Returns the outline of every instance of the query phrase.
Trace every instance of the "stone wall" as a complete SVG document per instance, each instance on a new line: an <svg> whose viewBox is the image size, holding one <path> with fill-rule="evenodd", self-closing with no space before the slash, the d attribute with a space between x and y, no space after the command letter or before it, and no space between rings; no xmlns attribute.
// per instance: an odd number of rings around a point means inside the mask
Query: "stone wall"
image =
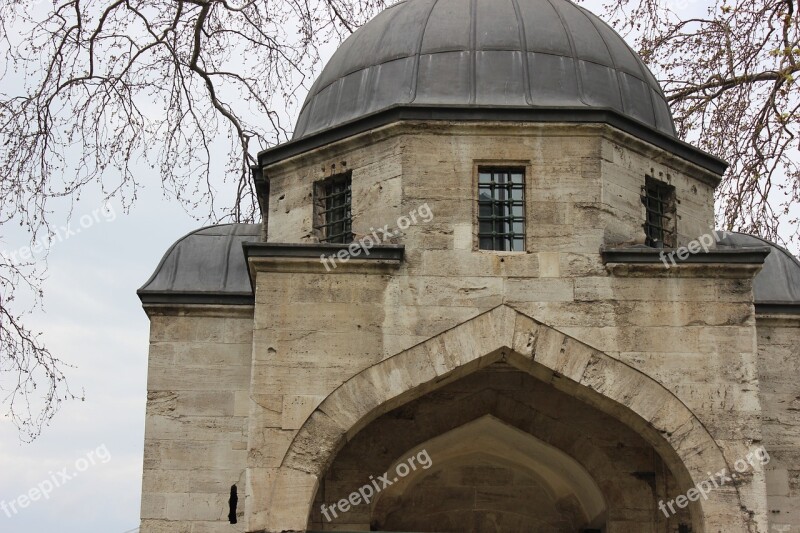
<svg viewBox="0 0 800 533"><path fill-rule="evenodd" d="M646 174L676 186L680 245L709 232L714 222L713 211L714 188L720 177L605 125L416 123L410 122L391 125L332 144L270 166L264 171L270 182L268 241L273 242L316 242L312 226L312 194L314 182L344 171L352 171L354 234L369 235L370 229L393 223L400 217L427 201L439 219L447 217L452 223L440 229L435 221L422 235L433 248L451 248L455 238L456 249L474 249L475 169L477 165L513 164L527 167L528 250L582 251L600 244L643 242L644 208L640 200Z"/></svg>
<svg viewBox="0 0 800 533"><path fill-rule="evenodd" d="M282 164L279 172L269 172L270 188L268 241L279 243L302 243L317 242L313 227L313 191L314 183L325 178L345 172L352 172L352 212L354 220L353 232L358 236L368 235L375 228L381 228L387 223L395 221L400 214L402 171L401 159L403 150L402 139L393 134L364 134L363 141L375 143L368 149L352 146L335 149L324 147L309 156L305 155Z"/></svg>
<svg viewBox="0 0 800 533"><path fill-rule="evenodd" d="M788 317L765 317L758 319L759 359L758 366L764 423L764 444L771 456L766 475L771 533L785 533L800 530L800 319Z"/></svg>
<svg viewBox="0 0 800 533"><path fill-rule="evenodd" d="M751 284L754 268L731 266L626 269L603 265L600 247L642 242L644 211L638 196L646 173L669 181L677 188L680 243L707 233L713 220L713 186L717 177L607 126L400 124L344 141L266 168L271 184L269 241L312 242L310 195L313 182L346 165L353 173L354 190L363 179L367 190L387 180L386 193L371 196L368 203L353 194L354 228L365 228L358 213L380 214L377 224L394 224L396 217L426 204L435 216L429 224L412 226L397 240L406 246L406 260L397 268L352 261L330 273L314 262L257 263L253 390L269 390L271 406L253 405L250 440L253 500L267 505L248 509L254 526L283 520L280 502L291 500L292 494L269 495L298 427L320 402L353 374L504 303L653 377L688 407L713 437L729 465L746 455L761 435ZM475 174L478 164L525 164L527 171L527 254L476 251ZM767 528L763 471L749 472L734 496L746 519ZM290 412L288 423L275 408Z"/></svg>
<svg viewBox="0 0 800 533"><path fill-rule="evenodd" d="M245 484L252 335L252 307L148 308L151 325L148 371L148 397L146 418L141 533L210 533L231 531L228 519L231 486L236 485L240 500L237 513L240 520L244 516Z"/></svg>

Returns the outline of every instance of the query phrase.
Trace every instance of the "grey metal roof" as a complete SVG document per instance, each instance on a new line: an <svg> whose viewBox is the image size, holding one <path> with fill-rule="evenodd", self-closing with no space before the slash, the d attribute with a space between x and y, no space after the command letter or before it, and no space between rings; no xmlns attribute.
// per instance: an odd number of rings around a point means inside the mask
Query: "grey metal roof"
<svg viewBox="0 0 800 533"><path fill-rule="evenodd" d="M800 306L800 261L784 248L763 238L741 233L730 233L719 241L720 245L733 247L742 249L768 246L772 249L765 261L763 268L755 278L753 284L754 298L755 304L778 306Z"/></svg>
<svg viewBox="0 0 800 533"><path fill-rule="evenodd" d="M166 253L151 277L137 293L143 303L221 303L244 304L252 303L253 298L250 280L242 246L244 242L260 240L261 224L227 224L207 227L191 232L174 243Z"/></svg>
<svg viewBox="0 0 800 533"><path fill-rule="evenodd" d="M321 132L396 106L543 109L609 109L674 138L675 132L672 117L659 85L646 66L617 33L591 13L567 0L405 0L381 12L342 43L310 90L297 122L293 138L297 139Z"/></svg>

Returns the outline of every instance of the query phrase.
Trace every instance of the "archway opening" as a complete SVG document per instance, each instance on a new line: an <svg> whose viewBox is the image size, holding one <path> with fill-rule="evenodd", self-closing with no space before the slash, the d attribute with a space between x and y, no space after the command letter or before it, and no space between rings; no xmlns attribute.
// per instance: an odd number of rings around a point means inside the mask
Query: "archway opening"
<svg viewBox="0 0 800 533"><path fill-rule="evenodd" d="M389 471L394 482L375 499L371 523L373 529L385 531L422 531L431 529L454 531L539 531L570 532L598 529L605 523L606 506L602 492L589 473L575 460L555 447L490 415L484 416L432 439L405 453L403 459L390 467ZM435 465L431 457L437 457Z"/></svg>
<svg viewBox="0 0 800 533"><path fill-rule="evenodd" d="M308 526L311 531L348 530L435 532L587 532L614 530L669 531L692 522L687 509L668 518L658 511L658 501L678 489L675 477L655 450L641 435L615 418L506 363L498 362L424 395L381 416L364 427L339 451L319 485ZM368 484L373 491L367 502L358 492Z"/></svg>

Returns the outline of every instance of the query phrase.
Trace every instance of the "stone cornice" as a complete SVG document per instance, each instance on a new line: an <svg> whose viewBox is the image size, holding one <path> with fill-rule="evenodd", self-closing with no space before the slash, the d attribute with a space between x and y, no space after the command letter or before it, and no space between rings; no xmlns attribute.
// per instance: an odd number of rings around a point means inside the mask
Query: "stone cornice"
<svg viewBox="0 0 800 533"><path fill-rule="evenodd" d="M487 108L427 106L406 105L393 107L385 110L319 133L288 142L263 151L258 156L258 164L262 168L332 144L397 122L410 121L446 122L451 121L530 123L589 124L594 123L607 124L632 136L660 148L708 171L721 176L727 168L726 162L689 144L655 130L642 123L620 114L612 109L592 108L557 108L505 107Z"/></svg>
<svg viewBox="0 0 800 533"><path fill-rule="evenodd" d="M358 243L346 244L295 244L248 242L243 244L244 253L248 266L252 286L255 287L255 274L260 271L279 272L326 272L331 274L340 273L381 273L394 270L404 261L405 245L376 245L365 251Z"/></svg>
<svg viewBox="0 0 800 533"><path fill-rule="evenodd" d="M800 305L777 302L778 303L766 302L755 303L756 314L766 317L780 319L785 318L791 320L800 321Z"/></svg>
<svg viewBox="0 0 800 533"><path fill-rule="evenodd" d="M752 278L760 271L766 258L770 252L770 248L724 249L716 249L698 253L687 253L684 258L680 258L675 249L660 249L641 247L623 247L621 248L601 248L600 252L603 262L608 270L615 275L627 277L713 277L736 278Z"/></svg>
<svg viewBox="0 0 800 533"><path fill-rule="evenodd" d="M143 308L149 317L162 316L185 316L231 318L252 318L254 311L254 297L249 295L250 304L239 304L226 303L222 300L218 299L221 303L211 303L215 298L209 297L189 302L184 302L178 297L166 298L164 303L143 304Z"/></svg>

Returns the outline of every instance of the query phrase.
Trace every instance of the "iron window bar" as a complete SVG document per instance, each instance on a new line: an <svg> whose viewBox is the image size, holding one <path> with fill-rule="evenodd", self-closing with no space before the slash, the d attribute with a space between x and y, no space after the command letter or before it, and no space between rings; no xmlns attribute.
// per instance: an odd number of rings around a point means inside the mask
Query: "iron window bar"
<svg viewBox="0 0 800 533"><path fill-rule="evenodd" d="M352 242L353 238L352 229L352 215L351 174L346 174L332 177L317 183L315 190L315 219L318 223L313 226L321 243L346 244Z"/></svg>
<svg viewBox="0 0 800 533"><path fill-rule="evenodd" d="M675 187L666 183L647 176L641 199L646 211L646 221L644 225L646 245L654 248L675 247L675 226L676 210Z"/></svg>
<svg viewBox="0 0 800 533"><path fill-rule="evenodd" d="M479 249L498 251L525 251L525 191L524 168L499 168L479 168L478 191L478 233Z"/></svg>

